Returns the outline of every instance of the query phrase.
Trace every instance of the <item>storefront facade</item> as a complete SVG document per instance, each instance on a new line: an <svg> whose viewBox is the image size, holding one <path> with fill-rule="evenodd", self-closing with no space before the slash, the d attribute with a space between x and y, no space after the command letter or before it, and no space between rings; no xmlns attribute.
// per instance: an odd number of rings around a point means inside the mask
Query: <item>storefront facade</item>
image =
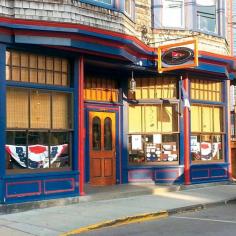
<svg viewBox="0 0 236 236"><path fill-rule="evenodd" d="M1 18L1 44L0 53L1 79L0 130L1 134L0 149L2 158L0 171L1 179L1 203L10 203L84 195L84 184L99 186L127 183L152 181L158 184L191 184L231 180L229 112L229 90L230 80L234 79L234 58L199 51L199 67L182 69L160 74L157 71L157 50L139 41L136 37L76 24L64 23L53 24L48 22L18 20L10 21L6 18ZM136 89L129 88L132 76L136 83ZM188 99L191 107L184 105L184 99ZM183 97L183 89L187 95Z"/></svg>

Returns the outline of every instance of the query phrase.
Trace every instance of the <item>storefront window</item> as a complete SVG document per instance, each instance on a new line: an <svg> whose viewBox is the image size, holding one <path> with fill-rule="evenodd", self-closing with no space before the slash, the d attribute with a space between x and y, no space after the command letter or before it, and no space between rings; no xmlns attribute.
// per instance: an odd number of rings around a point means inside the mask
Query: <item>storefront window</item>
<svg viewBox="0 0 236 236"><path fill-rule="evenodd" d="M199 161L218 161L223 160L223 142L224 138L223 117L223 108L219 106L207 105L209 106L203 105L192 105L191 108L191 153L192 161L196 162Z"/></svg>
<svg viewBox="0 0 236 236"><path fill-rule="evenodd" d="M52 91L44 89L23 88L15 85L7 87L6 104L6 122L7 126L6 133L6 167L9 171L14 172L21 170L36 169L42 169L63 168L71 166L71 148L73 127L72 124L72 95L68 92ZM7 80L11 80L28 83L49 84L48 73L52 75L50 84L54 85L69 86L68 77L68 60L52 57L36 55L22 52L8 51L6 56Z"/></svg>
<svg viewBox="0 0 236 236"><path fill-rule="evenodd" d="M151 105L129 106L129 163L136 164L150 164L170 162L170 163L177 162L179 158L179 145L178 122L178 104L160 104L158 105Z"/></svg>
<svg viewBox="0 0 236 236"><path fill-rule="evenodd" d="M179 141L178 143L179 135L177 134L163 134L153 133L155 134L129 135L129 163L136 164L145 164L170 163L177 162L179 157Z"/></svg>

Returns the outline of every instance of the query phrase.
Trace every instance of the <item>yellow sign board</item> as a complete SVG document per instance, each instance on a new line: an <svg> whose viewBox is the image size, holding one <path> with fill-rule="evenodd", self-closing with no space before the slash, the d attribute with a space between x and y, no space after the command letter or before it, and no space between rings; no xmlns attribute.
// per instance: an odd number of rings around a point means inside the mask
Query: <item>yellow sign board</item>
<svg viewBox="0 0 236 236"><path fill-rule="evenodd" d="M158 72L161 73L168 71L182 69L186 68L197 67L198 65L198 45L197 38L193 40L187 41L173 44L165 45L158 47Z"/></svg>

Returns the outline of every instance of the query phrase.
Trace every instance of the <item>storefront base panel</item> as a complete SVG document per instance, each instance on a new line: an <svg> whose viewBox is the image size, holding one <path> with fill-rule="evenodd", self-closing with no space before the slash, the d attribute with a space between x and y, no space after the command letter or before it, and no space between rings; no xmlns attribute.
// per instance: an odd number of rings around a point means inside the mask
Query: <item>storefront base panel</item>
<svg viewBox="0 0 236 236"><path fill-rule="evenodd" d="M50 173L50 175L41 175L37 174L26 176L8 176L3 180L4 190L4 194L3 199L1 203L5 204L6 203L15 203L32 201L52 199L66 197L79 196L78 183L78 174L72 173Z"/></svg>
<svg viewBox="0 0 236 236"><path fill-rule="evenodd" d="M229 180L228 168L228 164L213 164L209 165L205 164L203 165L197 165L191 166L191 182L194 183L203 183L218 182L222 181Z"/></svg>
<svg viewBox="0 0 236 236"><path fill-rule="evenodd" d="M144 168L132 169L128 170L128 181L129 183L142 182L151 182L167 184L182 184L184 180L183 175L183 167L156 167L154 168Z"/></svg>

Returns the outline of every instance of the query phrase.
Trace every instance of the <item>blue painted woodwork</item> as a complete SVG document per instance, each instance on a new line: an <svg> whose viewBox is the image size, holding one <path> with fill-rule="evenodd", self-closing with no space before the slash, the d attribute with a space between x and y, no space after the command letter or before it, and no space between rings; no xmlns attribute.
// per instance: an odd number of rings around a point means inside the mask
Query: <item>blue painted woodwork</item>
<svg viewBox="0 0 236 236"><path fill-rule="evenodd" d="M218 163L206 164L207 163L200 165L201 164L196 165L192 165L190 170L191 176L191 180L193 184L202 183L207 183L219 181L223 181L228 180L228 164L226 163Z"/></svg>
<svg viewBox="0 0 236 236"><path fill-rule="evenodd" d="M40 89L56 91L68 92L72 93L74 92L74 88L72 88L64 86L56 86L58 85L53 86L46 84L38 84L22 82L12 81L7 80L9 81L6 81L6 85L10 87L14 87L29 88Z"/></svg>
<svg viewBox="0 0 236 236"><path fill-rule="evenodd" d="M65 197L78 196L78 187L75 185L78 181L78 172L69 171L67 172L51 172L50 174L46 173L42 173L34 174L34 173L15 176L13 175L5 177L3 181L4 187L4 199L1 203L10 203L30 201L49 199L61 197Z"/></svg>
<svg viewBox="0 0 236 236"><path fill-rule="evenodd" d="M0 102L0 157L1 155L0 164L0 179L2 180L2 179L5 174L5 168L6 164L5 157L5 150L6 136L5 134L6 120L6 75L5 66L6 62L5 58L6 50L6 46L2 44L0 44L0 93L1 97ZM4 198L4 193L3 191L0 191L0 201L2 202ZM1 181L1 184L0 189L2 190L3 188L2 186L3 182Z"/></svg>
<svg viewBox="0 0 236 236"><path fill-rule="evenodd" d="M80 59L75 59L74 62L73 68L74 72L73 81L72 81L74 89L73 103L74 105L74 125L73 140L73 144L72 155L74 158L72 158L72 166L73 170L78 170L78 158L76 158L74 157L78 157L78 141L79 137L78 136L79 132L78 121L78 111L79 107L78 103L79 99L78 82L79 77L78 64L78 60Z"/></svg>
<svg viewBox="0 0 236 236"><path fill-rule="evenodd" d="M164 166L129 166L128 169L128 180L130 183L135 182L139 182L152 181L156 183L156 184L160 183L164 183L168 184L172 183L178 184L182 184L184 181L184 167L182 166L166 166L162 165Z"/></svg>

